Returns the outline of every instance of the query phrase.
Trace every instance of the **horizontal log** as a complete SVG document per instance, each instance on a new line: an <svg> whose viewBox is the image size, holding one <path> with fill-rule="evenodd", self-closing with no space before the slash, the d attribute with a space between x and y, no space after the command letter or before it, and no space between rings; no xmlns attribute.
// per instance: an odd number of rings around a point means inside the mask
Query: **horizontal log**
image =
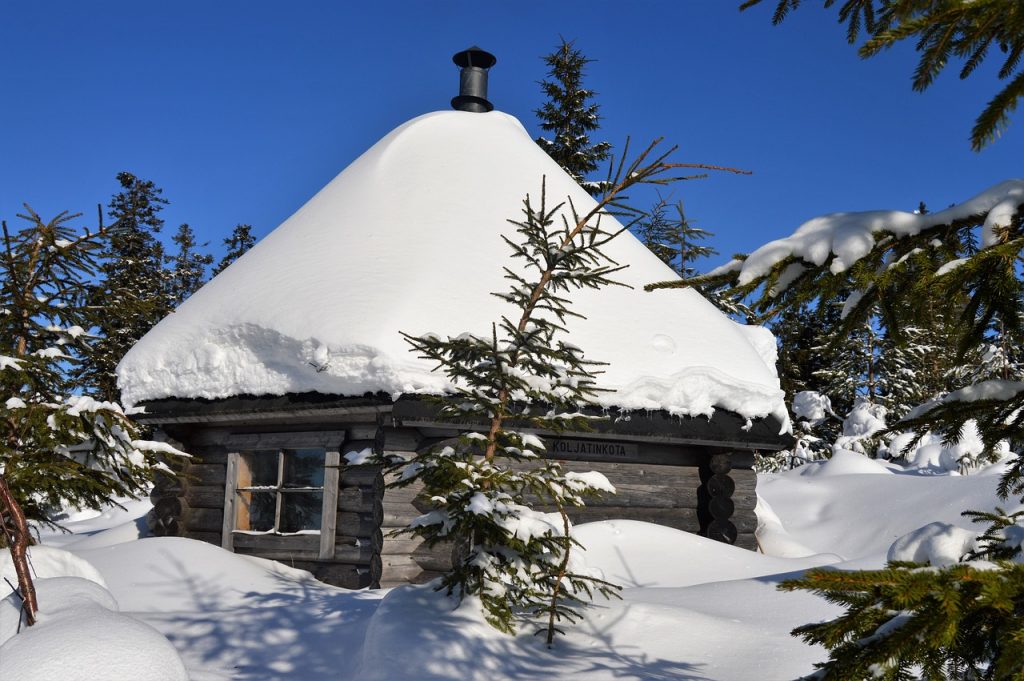
<svg viewBox="0 0 1024 681"><path fill-rule="evenodd" d="M423 494L423 484L413 484L405 487L388 487L384 493L384 501L399 503L397 502L411 503Z"/></svg>
<svg viewBox="0 0 1024 681"><path fill-rule="evenodd" d="M223 524L223 508L192 508L180 497L165 497L155 502L153 512L155 517L167 530L170 535L170 523L172 519L177 521L178 527L173 536L182 536L182 532L221 532Z"/></svg>
<svg viewBox="0 0 1024 681"><path fill-rule="evenodd" d="M319 552L320 542L320 534L286 534L234 532L232 536L234 546L236 550L243 549L250 549L262 552Z"/></svg>
<svg viewBox="0 0 1024 681"><path fill-rule="evenodd" d="M423 543L412 552L412 559L426 571L441 573L450 571L459 559L455 542L447 541L435 543L432 547Z"/></svg>
<svg viewBox="0 0 1024 681"><path fill-rule="evenodd" d="M413 583L423 571L422 567L409 555L390 555L381 557L382 565L380 583L382 588L404 584Z"/></svg>
<svg viewBox="0 0 1024 681"><path fill-rule="evenodd" d="M375 493L373 489L364 487L351 487L339 490L338 495L338 510L346 512L367 513L375 513L375 506L380 505L381 499L380 495Z"/></svg>
<svg viewBox="0 0 1024 681"><path fill-rule="evenodd" d="M417 536L406 534L395 536L389 536L385 535L383 541L380 551L382 557L397 555L412 555L414 551L424 544L424 539Z"/></svg>
<svg viewBox="0 0 1024 681"><path fill-rule="evenodd" d="M736 488L736 483L729 475L721 474L714 474L709 478L705 484L708 492L713 496L723 496L728 497L732 495Z"/></svg>
<svg viewBox="0 0 1024 681"><path fill-rule="evenodd" d="M225 491L223 487L219 486L189 486L183 490L182 497L189 506L197 508L223 508L225 499Z"/></svg>
<svg viewBox="0 0 1024 681"><path fill-rule="evenodd" d="M584 472L595 471L603 474L611 480L616 481L620 484L661 484L666 485L670 482L696 488L699 484L699 469L694 466L682 466L642 463L584 461L566 461L561 464L564 471ZM537 467L536 462L519 462L509 466L514 470L531 470Z"/></svg>
<svg viewBox="0 0 1024 681"><path fill-rule="evenodd" d="M217 546L221 546L221 532L187 532L184 536L189 539L201 541Z"/></svg>
<svg viewBox="0 0 1024 681"><path fill-rule="evenodd" d="M224 486L226 481L226 466L221 464L193 464L185 467L180 477L189 485L204 486Z"/></svg>
<svg viewBox="0 0 1024 681"><path fill-rule="evenodd" d="M319 552L310 550L291 550L271 549L260 547L245 547L235 546L233 550L237 554L257 557L282 562L291 566L297 566L297 561L313 562L319 558Z"/></svg>
<svg viewBox="0 0 1024 681"><path fill-rule="evenodd" d="M584 497L585 505L589 507L629 507L633 506L659 508L698 508L697 488L689 489L681 489L671 486L654 485L650 486L634 485L616 485L617 494L602 493L595 496ZM543 501L532 495L528 495L523 499L528 506L542 505Z"/></svg>
<svg viewBox="0 0 1024 681"><path fill-rule="evenodd" d="M677 508L673 509L636 507L628 508L602 507L603 508L584 507L567 509L570 518L574 524L607 520L633 520L658 524L694 533L698 532L700 527L696 509L689 509ZM556 510L548 507L541 507L535 510L550 512Z"/></svg>
<svg viewBox="0 0 1024 681"><path fill-rule="evenodd" d="M730 454L726 453L718 453L710 456L708 462L708 466L713 473L718 474L728 474L732 468L732 463Z"/></svg>
<svg viewBox="0 0 1024 681"><path fill-rule="evenodd" d="M706 536L711 539L725 543L731 544L736 541L738 534L737 527L727 520L713 520L708 526Z"/></svg>
<svg viewBox="0 0 1024 681"><path fill-rule="evenodd" d="M756 531L758 522L755 513L746 511L736 513L728 520L735 525L740 533L752 533Z"/></svg>
<svg viewBox="0 0 1024 681"><path fill-rule="evenodd" d="M341 512L337 514L336 529L336 533L340 535L359 536L368 536L380 530L381 526L380 518L372 512L367 513Z"/></svg>
<svg viewBox="0 0 1024 681"><path fill-rule="evenodd" d="M735 506L731 498L722 496L715 496L710 498L708 506L711 515L714 519L722 521L727 520L732 517L735 511Z"/></svg>
<svg viewBox="0 0 1024 681"><path fill-rule="evenodd" d="M414 428L385 427L383 432L384 438L384 452L415 452L422 442L423 438L418 429Z"/></svg>
<svg viewBox="0 0 1024 681"><path fill-rule="evenodd" d="M352 545L356 544L363 545L367 545L375 552L379 553L380 549L383 544L384 536L381 530L379 529L365 536L358 536L335 534L335 545Z"/></svg>
<svg viewBox="0 0 1024 681"><path fill-rule="evenodd" d="M229 454L229 448L219 445L192 446L188 451L192 456L192 462L196 464L211 464L226 465Z"/></svg>
<svg viewBox="0 0 1024 681"><path fill-rule="evenodd" d="M752 532L739 532L736 540L733 545L737 547L755 551L759 550L759 545L755 536Z"/></svg>
<svg viewBox="0 0 1024 681"><path fill-rule="evenodd" d="M353 565L330 562L302 561L295 561L288 564L296 568L307 570L318 580L339 587L349 589L361 589L370 587L374 580L374 576L370 568Z"/></svg>
<svg viewBox="0 0 1024 681"><path fill-rule="evenodd" d="M343 464L340 470L339 483L341 487L347 487L362 486L374 488L379 488L383 486L383 478L380 466L368 465L351 466L345 465L343 459Z"/></svg>

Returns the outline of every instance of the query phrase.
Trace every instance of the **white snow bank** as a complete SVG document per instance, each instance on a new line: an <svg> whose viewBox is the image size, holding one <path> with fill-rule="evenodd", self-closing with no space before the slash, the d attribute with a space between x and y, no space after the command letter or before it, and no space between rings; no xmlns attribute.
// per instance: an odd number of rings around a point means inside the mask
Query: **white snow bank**
<svg viewBox="0 0 1024 681"><path fill-rule="evenodd" d="M8 638L0 647L0 678L22 681L94 681L98 679L105 681L190 681L180 657L166 638L150 626L116 612L117 603L104 588L93 582L76 576L51 579L39 579L37 583L40 607L37 623ZM11 606L5 603L3 611L8 612Z"/></svg>
<svg viewBox="0 0 1024 681"><path fill-rule="evenodd" d="M891 561L909 561L919 563L929 563L933 566L942 567L957 563L970 551L976 548L976 539L981 530L980 526L973 530L942 522L932 522L899 538L889 549L887 557Z"/></svg>
<svg viewBox="0 0 1024 681"><path fill-rule="evenodd" d="M799 545L814 553L834 553L846 560L858 560L860 569L884 566L890 547L899 539L935 521L974 531L982 527L961 516L962 510L992 511L999 502L995 494L1000 467L992 467L991 474L963 476L953 475L923 475L913 472L901 472L901 467L872 460L851 451L825 462L808 464L784 473L759 475L757 490L759 498L765 501L778 522L759 527L758 537L763 549L773 556L775 546ZM831 466L832 474L816 475L811 471Z"/></svg>
<svg viewBox="0 0 1024 681"><path fill-rule="evenodd" d="M492 322L516 311L491 293L508 289L502 267L517 267L501 235L516 238L508 219L519 219L525 194L538 201L543 177L551 206L569 197L582 214L595 202L536 145L516 118L497 112L481 114L454 111L424 115L399 127L360 157L278 228L200 290L138 342L118 366L119 383L126 404L167 397L206 398L312 391L337 395L436 393L449 388L446 378L413 354L398 332L489 335ZM630 266L616 277L630 286L572 292L573 309L586 317L569 321L570 340L590 358L607 363L599 383L613 391L598 398L605 404L633 409L664 409L677 414L707 414L719 407L753 418L771 415L788 422L774 367L769 365L767 332L743 330L690 288L644 293L644 284L674 277L672 271L630 234L625 232L603 249L616 262Z"/></svg>
<svg viewBox="0 0 1024 681"><path fill-rule="evenodd" d="M119 608L116 600L104 586L91 580L73 576L62 577L36 578L34 583L40 608L37 620L42 623L58 618L66 611L79 609L83 606L95 605L116 612ZM21 630L29 631L24 619L20 596L10 592L0 603L0 646Z"/></svg>
<svg viewBox="0 0 1024 681"><path fill-rule="evenodd" d="M809 556L805 552L799 561L786 560L739 548L675 529L643 522L624 520L615 520L583 524L573 528L573 535L585 548L582 559L588 567L600 570L604 579L625 587L684 587L702 583L744 579L793 571L838 561L838 557L826 555Z"/></svg>
<svg viewBox="0 0 1024 681"><path fill-rule="evenodd" d="M739 269L739 284L746 284L765 274L776 264L791 256L818 266L824 264L830 255L834 255L830 268L833 273L844 272L872 249L876 235L884 231L894 234L898 237L914 235L931 228L974 216L983 217L982 248L994 245L998 226L1008 226L1018 207L1024 203L1024 179L1005 180L962 203L938 212L923 214L898 211L877 211L837 213L814 218L806 222L788 237L770 242L757 249L743 262L732 261L715 272Z"/></svg>
<svg viewBox="0 0 1024 681"><path fill-rule="evenodd" d="M892 474L893 470L889 465L881 461L869 458L858 452L845 449L835 449L830 459L819 462L808 463L794 470L802 477L834 477L852 475L877 475Z"/></svg>
<svg viewBox="0 0 1024 681"><path fill-rule="evenodd" d="M98 570L87 561L67 551L49 546L35 545L28 548L28 558L33 577L40 579L59 577L77 577L92 581L104 587L108 586ZM5 579L17 585L17 577L13 561L8 550L3 548L0 552L0 584L3 584Z"/></svg>
<svg viewBox="0 0 1024 681"><path fill-rule="evenodd" d="M137 612L183 608L183 604L192 603L208 609L224 609L251 605L250 594L279 594L280 599L288 600L290 591L302 589L314 592L333 588L316 580L306 571L296 569L275 561L235 554L204 542L174 537L147 538L147 539L78 552L107 577L110 590L117 598L123 610ZM147 585L147 591L140 593L138 586ZM120 568L130 564L134 569L126 571Z"/></svg>

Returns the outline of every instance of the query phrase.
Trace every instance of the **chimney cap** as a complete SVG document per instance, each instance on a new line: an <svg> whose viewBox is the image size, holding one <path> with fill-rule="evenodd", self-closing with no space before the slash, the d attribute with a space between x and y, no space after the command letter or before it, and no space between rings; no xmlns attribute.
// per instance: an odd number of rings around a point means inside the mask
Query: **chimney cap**
<svg viewBox="0 0 1024 681"><path fill-rule="evenodd" d="M473 67L485 69L491 68L497 61L496 57L492 54L474 45L465 50L455 54L452 59L455 64L461 68L468 68Z"/></svg>

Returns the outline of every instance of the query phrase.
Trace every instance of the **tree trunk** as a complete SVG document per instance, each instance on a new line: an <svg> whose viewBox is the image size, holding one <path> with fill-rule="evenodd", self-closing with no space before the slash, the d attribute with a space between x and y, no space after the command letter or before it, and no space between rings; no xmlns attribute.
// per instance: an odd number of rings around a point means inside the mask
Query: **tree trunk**
<svg viewBox="0 0 1024 681"><path fill-rule="evenodd" d="M14 564L27 625L31 626L35 623L38 606L36 594L29 567L27 553L30 542L29 529L25 515L12 493L4 476L0 474L0 517Z"/></svg>

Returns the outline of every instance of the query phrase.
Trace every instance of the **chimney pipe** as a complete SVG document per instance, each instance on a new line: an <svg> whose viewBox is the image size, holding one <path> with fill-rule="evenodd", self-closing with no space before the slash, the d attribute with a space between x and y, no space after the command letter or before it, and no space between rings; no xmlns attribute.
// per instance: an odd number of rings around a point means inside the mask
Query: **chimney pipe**
<svg viewBox="0 0 1024 681"><path fill-rule="evenodd" d="M451 104L454 110L482 113L493 110L493 104L487 100L488 76L488 71L497 61L494 56L476 46L473 46L453 56L453 62L460 67L460 94L451 100Z"/></svg>

